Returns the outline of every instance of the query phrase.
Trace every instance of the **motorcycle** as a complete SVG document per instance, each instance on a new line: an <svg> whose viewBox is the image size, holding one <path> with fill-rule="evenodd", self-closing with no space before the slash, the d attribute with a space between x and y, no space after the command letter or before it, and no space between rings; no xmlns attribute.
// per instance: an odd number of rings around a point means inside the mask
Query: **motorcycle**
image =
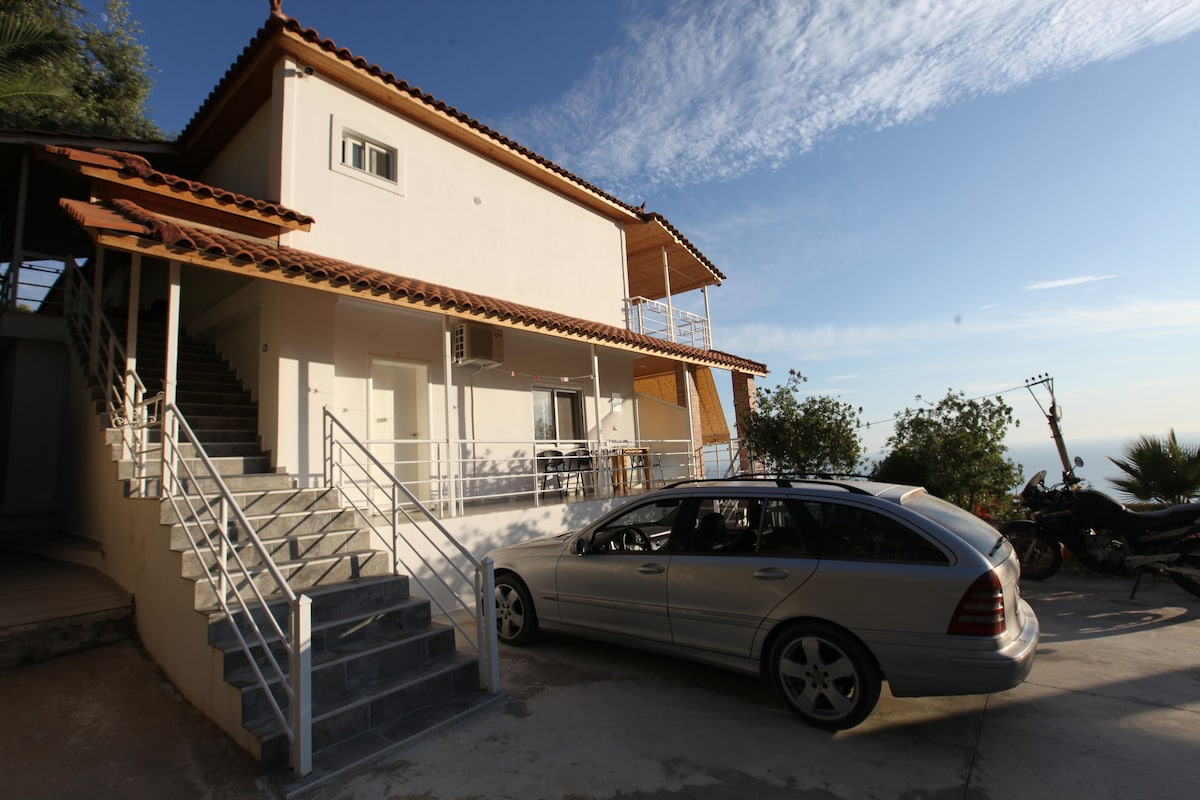
<svg viewBox="0 0 1200 800"><path fill-rule="evenodd" d="M1046 470L1039 471L1028 481L1019 496L1027 517L1002 524L999 530L1012 542L1022 567L1022 576L1035 580L1046 579L1061 570L1065 550L1091 571L1136 578L1131 595L1135 595L1142 576L1148 572L1168 577L1192 595L1200 597L1200 503L1180 504L1156 511L1136 512L1103 493L1083 486L1074 469L1085 466L1081 458L1069 459L1059 423L1061 412L1054 399L1052 377L1040 375L1025 382L1032 395L1034 386L1048 386L1051 399L1048 411L1043 408L1063 466L1063 482L1048 488L1045 483Z"/></svg>
<svg viewBox="0 0 1200 800"><path fill-rule="evenodd" d="M1062 567L1065 550L1094 572L1136 578L1131 597L1135 594L1142 575L1150 573L1166 576L1193 595L1200 598L1200 503L1183 504L1156 511L1134 512L1102 492L1077 486L1081 481L1072 470L1065 471L1063 483L1048 488L1045 483L1046 470L1041 470L1029 480L1019 496L1029 516L1002 524L1001 531L1013 544L1022 567L1022 577L1041 580L1056 574Z"/></svg>

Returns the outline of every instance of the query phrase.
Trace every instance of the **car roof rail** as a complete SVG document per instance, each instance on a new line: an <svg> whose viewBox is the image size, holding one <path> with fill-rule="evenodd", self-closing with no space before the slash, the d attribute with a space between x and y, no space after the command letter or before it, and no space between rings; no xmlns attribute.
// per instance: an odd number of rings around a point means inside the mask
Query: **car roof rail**
<svg viewBox="0 0 1200 800"><path fill-rule="evenodd" d="M681 486L745 481L750 482L774 482L778 487L788 488L799 482L804 483L828 485L843 488L852 493L868 495L873 493L854 484L850 478L862 480L870 479L870 475L815 473L808 474L788 473L743 473L737 475L720 478L696 478L680 480L667 485L662 488L673 488Z"/></svg>

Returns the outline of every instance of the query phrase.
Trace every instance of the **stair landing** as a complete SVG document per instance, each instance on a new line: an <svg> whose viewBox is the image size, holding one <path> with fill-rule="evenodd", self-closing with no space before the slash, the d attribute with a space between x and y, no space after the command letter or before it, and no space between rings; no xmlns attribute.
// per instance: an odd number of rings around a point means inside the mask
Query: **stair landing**
<svg viewBox="0 0 1200 800"><path fill-rule="evenodd" d="M32 663L96 646L132 638L135 630L133 598L105 576L91 568L0 547L0 669Z"/></svg>

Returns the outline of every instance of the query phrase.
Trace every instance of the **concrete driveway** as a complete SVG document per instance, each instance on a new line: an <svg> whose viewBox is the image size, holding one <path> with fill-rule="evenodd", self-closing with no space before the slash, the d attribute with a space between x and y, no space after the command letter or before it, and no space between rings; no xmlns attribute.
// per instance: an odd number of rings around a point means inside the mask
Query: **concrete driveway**
<svg viewBox="0 0 1200 800"><path fill-rule="evenodd" d="M1200 601L1168 583L1145 580L1135 600L1128 599L1129 581L1062 575L1022 587L1042 622L1043 636L1034 670L1024 685L1003 694L950 698L894 699L885 690L875 714L857 729L833 734L809 728L790 715L761 682L710 668L554 635L529 648L502 648L502 677L512 700L505 709L464 723L392 757L374 769L316 795L323 798L388 798L395 800L670 798L987 798L1195 796L1200 766ZM160 695L158 703L142 703L142 719L91 729L80 764L77 735L42 731L34 738L14 735L12 705L40 673L65 682L65 663L87 654L0 673L0 707L6 710L0 741L0 783L18 791L12 796L103 796L107 786L113 796L245 798L270 796L225 739L179 701L163 702L171 690L157 682L139 689ZM118 747L147 732L158 758L121 757ZM53 728L78 722L28 719L24 722ZM103 692L105 681L91 675L88 691ZM36 741L39 758L24 754ZM112 737L111 752L100 744Z"/></svg>

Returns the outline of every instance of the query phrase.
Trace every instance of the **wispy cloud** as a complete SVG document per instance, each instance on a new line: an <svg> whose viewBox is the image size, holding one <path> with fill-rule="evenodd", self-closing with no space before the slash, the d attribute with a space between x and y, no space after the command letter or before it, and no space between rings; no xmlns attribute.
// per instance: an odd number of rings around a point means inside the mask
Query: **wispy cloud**
<svg viewBox="0 0 1200 800"><path fill-rule="evenodd" d="M792 364L836 359L882 356L916 348L931 348L943 343L971 338L1029 337L1042 341L1062 341L1064 337L1087 336L1094 337L1106 334L1142 335L1177 334L1183 331L1200 331L1200 301L1132 302L1118 306L1088 309L1055 309L960 325L922 321L892 325L882 324L844 326L790 327L774 324L746 325L722 331L722 347L732 352L752 353L759 359L785 358Z"/></svg>
<svg viewBox="0 0 1200 800"><path fill-rule="evenodd" d="M1200 4L1192 0L837 0L688 0L669 5L661 17L635 10L622 42L597 57L591 70L561 100L505 125L555 160L602 185L622 192L662 185L678 186L734 177L755 168L781 164L839 130L859 126L882 128L920 119L972 95L1002 93L1035 80L1179 38L1200 29Z"/></svg>
<svg viewBox="0 0 1200 800"><path fill-rule="evenodd" d="M1039 291L1094 283L1112 279L1120 276L1113 274L1107 275L1089 275L1049 281L1030 283L1023 288L1028 291Z"/></svg>

